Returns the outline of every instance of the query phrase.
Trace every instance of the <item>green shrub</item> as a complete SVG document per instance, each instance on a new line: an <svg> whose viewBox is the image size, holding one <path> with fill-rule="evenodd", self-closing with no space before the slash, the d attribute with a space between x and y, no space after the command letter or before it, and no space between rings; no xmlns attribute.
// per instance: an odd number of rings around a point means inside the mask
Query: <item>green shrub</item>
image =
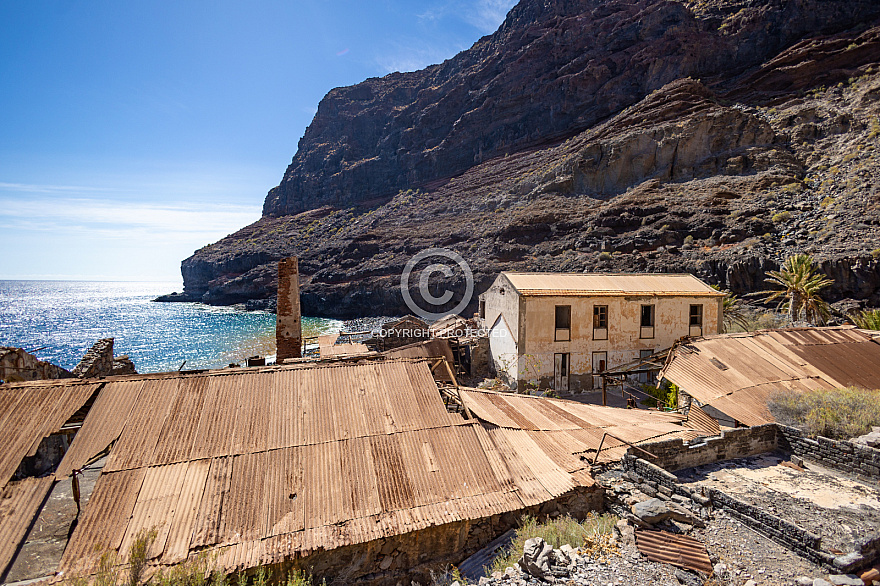
<svg viewBox="0 0 880 586"><path fill-rule="evenodd" d="M809 436L814 438L820 436L832 439L848 439L862 435L870 431L872 427L880 425L880 390L868 390L850 387L830 390L821 389L799 393L788 391L779 391L772 393L768 401L768 408L778 423L802 429Z"/></svg>
<svg viewBox="0 0 880 586"><path fill-rule="evenodd" d="M678 387L665 379L659 387L651 385L641 385L643 390L651 396L642 400L640 404L650 407L657 407L661 409L676 409L678 405Z"/></svg>
<svg viewBox="0 0 880 586"><path fill-rule="evenodd" d="M871 256L876 260L880 260L880 248L876 249L875 249L871 252Z"/></svg>
<svg viewBox="0 0 880 586"><path fill-rule="evenodd" d="M522 554L525 543L529 538L540 537L555 549L567 544L575 548L587 548L594 557L601 555L602 551L611 547L609 538L617 519L614 515L590 512L585 520L580 522L567 515L539 523L535 517L527 515L522 518L513 542L495 558L488 572L503 571L510 566L514 566Z"/></svg>
<svg viewBox="0 0 880 586"><path fill-rule="evenodd" d="M880 309L876 309L872 310L864 310L854 317L854 322L859 328L871 330L880 330Z"/></svg>
<svg viewBox="0 0 880 586"><path fill-rule="evenodd" d="M601 252L598 256L598 260L603 261L609 261L612 259L612 255L608 252Z"/></svg>

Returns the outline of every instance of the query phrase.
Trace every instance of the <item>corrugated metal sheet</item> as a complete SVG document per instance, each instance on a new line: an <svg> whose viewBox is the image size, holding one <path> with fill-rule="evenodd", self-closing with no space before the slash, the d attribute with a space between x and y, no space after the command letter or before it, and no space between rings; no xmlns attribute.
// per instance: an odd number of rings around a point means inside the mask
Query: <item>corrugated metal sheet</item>
<svg viewBox="0 0 880 586"><path fill-rule="evenodd" d="M798 392L812 389L851 386L866 388L880 388L880 343L860 330L850 327L772 330L705 337L675 346L671 360L660 374L702 403L710 405L746 425L754 425L774 421L767 408L767 399L772 392L779 390Z"/></svg>
<svg viewBox="0 0 880 586"><path fill-rule="evenodd" d="M335 356L339 356L363 354L371 352L366 345L359 343L344 343L342 344L335 344L320 347L320 354L321 358L325 358Z"/></svg>
<svg viewBox="0 0 880 586"><path fill-rule="evenodd" d="M627 449L623 440L633 443L642 443L652 440L679 437L686 440L701 434L681 425L684 418L681 414L633 409L622 409L533 396L468 389L460 389L462 399L473 414L484 423L502 428L527 431L530 436L556 464L571 473L589 468L589 462L580 457L596 453L602 443L602 451L599 460L606 462L619 459ZM621 440L608 437L602 442L605 431Z"/></svg>
<svg viewBox="0 0 880 586"><path fill-rule="evenodd" d="M292 366L142 378L116 390L120 400L131 404L126 410L101 396L71 447L69 470L113 437L119 437L60 565L67 572L84 570L97 561L92 554L96 545L124 552L142 530L155 528L158 536L149 554L154 564L174 564L207 548L217 554L220 566L228 570L279 561L313 551L369 541L458 520L482 518L542 503L592 481L572 474L553 460L525 430L490 429L447 412L426 361L389 360L380 362L310 367ZM95 423L111 418L110 432Z"/></svg>
<svg viewBox="0 0 880 586"><path fill-rule="evenodd" d="M457 315L448 315L430 325L429 330L432 336L440 338L454 338L466 336L471 327L467 319Z"/></svg>
<svg viewBox="0 0 880 586"><path fill-rule="evenodd" d="M640 552L652 561L671 564L680 567L700 572L706 575L711 575L713 567L705 545L693 538L682 535L675 535L664 531L637 529L635 533L636 545Z"/></svg>
<svg viewBox="0 0 880 586"><path fill-rule="evenodd" d="M28 383L0 385L0 429L4 430L3 448L0 452L0 488L4 487L16 470L24 457L35 453L42 439L58 431L61 427L76 411L80 409L98 388L100 384L87 384L75 382L48 384L44 381Z"/></svg>
<svg viewBox="0 0 880 586"><path fill-rule="evenodd" d="M447 339L434 338L432 339L403 346L383 352L382 354L389 358L410 358L414 359L423 358L437 358L441 357L446 358L451 365L454 360L453 354Z"/></svg>
<svg viewBox="0 0 880 586"><path fill-rule="evenodd" d="M54 483L54 477L49 476L42 478L27 478L20 481L9 482L0 493L0 578L7 571L19 546L25 538L33 520L37 515Z"/></svg>
<svg viewBox="0 0 880 586"><path fill-rule="evenodd" d="M717 420L712 417L708 414L696 404L692 403L688 410L687 419L687 424L691 427L697 430L703 431L710 435L714 436L720 434L720 426Z"/></svg>
<svg viewBox="0 0 880 586"><path fill-rule="evenodd" d="M521 295L693 295L719 297L725 294L713 289L691 274L656 274L634 273L613 274L603 273L527 273L503 272L506 277Z"/></svg>

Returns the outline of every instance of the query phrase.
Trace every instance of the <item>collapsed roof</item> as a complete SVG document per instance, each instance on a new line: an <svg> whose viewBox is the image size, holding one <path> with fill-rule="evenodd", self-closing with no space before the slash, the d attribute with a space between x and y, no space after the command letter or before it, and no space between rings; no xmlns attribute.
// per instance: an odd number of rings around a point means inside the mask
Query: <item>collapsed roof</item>
<svg viewBox="0 0 880 586"><path fill-rule="evenodd" d="M618 461L626 451L627 445L672 438L692 439L705 433L683 426L684 416L680 414L636 409L625 409L580 403L573 401L472 389L460 389L461 398L465 406L494 433L514 438L518 441L536 443L570 474L589 469L589 463L599 451L598 462Z"/></svg>
<svg viewBox="0 0 880 586"><path fill-rule="evenodd" d="M206 552L217 555L217 568L229 571L280 562L309 554L462 520L482 518L543 503L593 482L589 477L569 474L535 445L527 459L503 437L495 437L477 421L446 412L427 360L396 360L356 364L306 365L107 378L88 416L50 482L64 478L109 448L106 464L65 551L59 568L67 575L90 571L104 548L124 553L141 531L158 530L148 554L152 566L174 564ZM71 393L83 383L52 384L52 393ZM49 388L26 382L28 392L47 394ZM9 511L19 518L25 511Z"/></svg>
<svg viewBox="0 0 880 586"><path fill-rule="evenodd" d="M771 392L781 390L800 392L816 389L829 389L852 386L869 389L880 388L880 340L869 333L852 327L833 327L771 330L709 336L681 342L673 348L670 360L660 374L703 405L709 405L745 425L756 425L775 421L766 405Z"/></svg>

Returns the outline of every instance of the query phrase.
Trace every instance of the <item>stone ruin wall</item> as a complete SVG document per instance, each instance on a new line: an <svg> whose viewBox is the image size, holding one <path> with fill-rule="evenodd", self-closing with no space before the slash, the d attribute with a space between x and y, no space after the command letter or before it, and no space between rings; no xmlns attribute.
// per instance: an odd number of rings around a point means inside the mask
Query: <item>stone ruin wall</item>
<svg viewBox="0 0 880 586"><path fill-rule="evenodd" d="M432 583L431 571L440 573L451 565L459 564L505 532L518 526L523 514L543 518L569 514L576 519L584 519L590 511L603 511L603 490L598 486L578 488L550 501L520 510L474 520L462 520L369 542L316 552L291 562L280 564L273 568L273 575L283 576L293 569L301 570L316 577L346 583L354 582L366 586L378 586L408 584L413 580L423 583Z"/></svg>
<svg viewBox="0 0 880 586"><path fill-rule="evenodd" d="M0 347L0 380L8 382L20 382L40 380L50 380L74 377L72 373L60 367L48 362L41 361L33 355L20 348L6 347Z"/></svg>

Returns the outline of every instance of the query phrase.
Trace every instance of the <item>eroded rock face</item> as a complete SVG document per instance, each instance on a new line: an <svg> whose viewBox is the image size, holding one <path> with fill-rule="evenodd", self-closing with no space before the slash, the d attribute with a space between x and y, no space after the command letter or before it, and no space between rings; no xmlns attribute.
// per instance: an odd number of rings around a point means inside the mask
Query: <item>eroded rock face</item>
<svg viewBox="0 0 880 586"><path fill-rule="evenodd" d="M522 0L509 14L499 30L453 58L417 72L393 74L329 92L321 102L280 185L268 193L263 215L278 217L326 205L341 206L382 197L455 175L493 157L575 134L615 114L672 81L688 77L729 76L767 60L802 37L839 30L864 22L880 11L874 0L736 1L702 3L699 13L678 2L650 0ZM605 184L602 189L621 187Z"/></svg>
<svg viewBox="0 0 880 586"><path fill-rule="evenodd" d="M809 252L835 282L826 297L880 306L880 44L880 4L859 1L735 2L717 0L690 7L674 2L545 2L541 10L521 2L498 32L451 61L415 74L401 74L330 92L324 108L353 91L363 102L330 119L320 110L282 184L268 199L264 218L183 261L185 292L173 299L225 304L275 297L275 261L290 256L300 257L303 314L345 317L409 313L399 288L401 271L414 253L442 246L460 253L473 270L477 294L502 270L688 272L740 294L767 289L765 274L792 253ZM719 67L715 76L699 80L682 77L660 53L680 56L685 46L694 54L683 61L705 67L766 59L736 70ZM375 148L397 145L396 170L404 169L403 192L385 167L389 154L379 154L350 129L385 116L383 124L363 126L384 137ZM459 169L442 154L453 144L465 172L415 188L425 178L439 177L416 160L428 149L444 169ZM431 108L417 97L422 90L393 90L402 106L390 109L384 93L433 74ZM482 95L484 87L501 93L465 111L487 114L453 131L459 106ZM830 36L815 36L804 28L820 13L825 30L846 29L859 14L863 24ZM475 160L465 129L486 138ZM466 286L458 274L441 284L460 295ZM413 116L409 132L397 132L396 120L407 111ZM522 69L540 77L539 85L513 76ZM563 41L566 31L573 31L571 45L583 49L577 58ZM512 76L524 90L510 91L507 82ZM362 165L376 165L354 184ZM782 37L792 46L774 54ZM649 92L670 71L673 79ZM733 38L744 53L731 56ZM589 68L598 86L583 81ZM346 158L357 151L365 163Z"/></svg>

